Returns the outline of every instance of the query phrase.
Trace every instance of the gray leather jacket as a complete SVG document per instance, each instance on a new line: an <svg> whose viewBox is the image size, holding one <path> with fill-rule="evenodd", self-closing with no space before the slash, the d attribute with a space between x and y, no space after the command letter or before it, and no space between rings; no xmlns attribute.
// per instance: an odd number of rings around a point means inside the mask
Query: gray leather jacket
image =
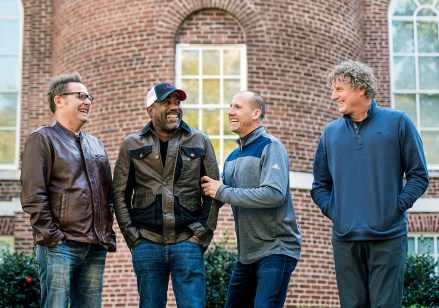
<svg viewBox="0 0 439 308"><path fill-rule="evenodd" d="M28 137L22 156L21 186L22 184L21 201L23 210L31 215L31 222L35 244L52 247L62 240L70 240L85 243L101 244L112 252L116 250L115 235L112 229L113 221L113 214L111 192L111 171L107 155L100 140L82 131L78 140L73 133L57 122L50 126L39 128Z"/></svg>
<svg viewBox="0 0 439 308"><path fill-rule="evenodd" d="M130 250L139 238L145 238L157 243L176 243L187 239L194 235L200 240L200 244L206 249L211 241L217 222L219 206L217 201L203 195L200 183L200 177L206 175L215 179L219 179L219 171L213 148L206 134L191 128L182 121L180 126L169 140L165 165L163 165L160 150L160 140L153 130L151 121L141 131L128 135L122 143L114 171L113 188L115 203L115 213L120 228Z"/></svg>

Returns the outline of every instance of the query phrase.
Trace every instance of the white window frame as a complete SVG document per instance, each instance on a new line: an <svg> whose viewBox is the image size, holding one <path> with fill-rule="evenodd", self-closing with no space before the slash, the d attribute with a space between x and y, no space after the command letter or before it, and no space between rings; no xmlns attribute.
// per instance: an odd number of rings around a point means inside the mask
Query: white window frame
<svg viewBox="0 0 439 308"><path fill-rule="evenodd" d="M413 238L416 240L414 241L415 247L415 254L419 254L419 241L423 238L431 237L434 239L433 242L433 254L427 254L432 257L433 257L435 261L439 260L438 244L439 238L439 233L425 232L427 233L419 232L409 232L408 234L408 238Z"/></svg>
<svg viewBox="0 0 439 308"><path fill-rule="evenodd" d="M15 130L16 134L15 143L15 153L14 162L10 164L4 164L0 163L0 178L7 178L12 180L16 179L17 175L12 171L18 170L19 166L20 133L21 121L21 98L22 78L21 80L22 72L22 61L23 39L23 27L24 19L23 6L21 1L17 0L16 1L18 8L18 16L8 16L0 12L0 20L18 20L19 29L18 30L19 35L18 44L18 49L17 53L9 54L0 54L1 56L16 55L18 63L17 70L18 82L16 91L7 91L0 88L0 92L5 93L11 93L17 95L16 108L16 124L14 129L7 127L0 127L1 130Z"/></svg>
<svg viewBox="0 0 439 308"><path fill-rule="evenodd" d="M223 72L223 51L226 49L230 50L232 48L240 50L240 75L235 77L241 77L240 81L240 90L247 90L247 52L245 44L230 44L226 45L222 44L176 44L176 86L181 87L183 78L181 70L182 52L187 50L198 51L199 55L204 51L205 50L220 50L220 72ZM199 95L198 104L185 103L183 108L203 110L226 110L230 107L230 103L212 104L203 104L202 99L202 80L212 78L220 80L220 102L223 102L224 98L224 80L225 78L223 74L207 77L201 74L196 75L188 75L184 77L192 79L198 79L199 84L198 95ZM209 134L209 138L212 140L219 140L219 157L216 157L221 168L226 158L224 151L224 140L236 140L238 136L232 135L224 135L224 125L220 125L220 133L217 135ZM202 123L202 113L199 111L199 127L195 127L196 129L203 130ZM202 72L202 58L200 55L199 58L199 71ZM224 113L220 112L220 123L224 123Z"/></svg>
<svg viewBox="0 0 439 308"><path fill-rule="evenodd" d="M439 25L439 11L437 8L438 0L432 0L430 4L420 4L418 0L412 0L417 6L417 8L411 16L393 16L393 10L398 0L392 0L389 6L388 15L390 59L390 73L391 81L390 85L391 93L391 107L395 109L395 101L394 96L397 94L411 94L416 96L416 115L415 124L422 137L422 132L435 131L439 131L439 127L421 127L420 114L420 107L419 96L423 94L439 94L439 89L431 90L420 90L419 77L418 79L419 65L419 56L439 56L439 53L418 53L417 42L417 21L436 21ZM415 60L415 78L416 90L396 90L393 85L394 75L393 67L394 67L394 56L414 56ZM393 21L409 21L413 22L414 36L414 51L411 53L393 53L393 33L392 29ZM416 16L420 10L425 8L426 8L436 11L436 17L426 16ZM439 170L439 164L428 164L429 170Z"/></svg>

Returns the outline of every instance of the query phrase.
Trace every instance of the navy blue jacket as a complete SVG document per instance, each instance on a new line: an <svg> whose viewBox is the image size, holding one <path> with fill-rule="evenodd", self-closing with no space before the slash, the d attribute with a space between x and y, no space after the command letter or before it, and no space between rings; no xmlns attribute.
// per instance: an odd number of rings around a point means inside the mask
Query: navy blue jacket
<svg viewBox="0 0 439 308"><path fill-rule="evenodd" d="M343 241L382 240L395 238L407 234L407 223L405 213L426 190L429 182L422 142L415 126L406 113L386 108L380 108L374 99L369 109L367 118L357 125L346 116L340 118L330 123L325 127L316 152L313 171L314 179L311 194L314 201L320 208L323 214L333 222L333 238ZM407 180L404 184L404 174Z"/></svg>

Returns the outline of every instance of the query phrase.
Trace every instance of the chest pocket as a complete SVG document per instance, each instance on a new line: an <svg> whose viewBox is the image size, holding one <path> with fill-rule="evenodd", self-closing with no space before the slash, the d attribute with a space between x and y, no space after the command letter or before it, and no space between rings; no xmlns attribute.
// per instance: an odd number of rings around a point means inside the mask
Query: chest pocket
<svg viewBox="0 0 439 308"><path fill-rule="evenodd" d="M182 161L182 173L187 172L189 172L195 176L198 177L200 176L200 168L202 164L202 158L204 158L206 154L206 152L204 148L193 148L181 146L180 148L182 153L181 157Z"/></svg>
<svg viewBox="0 0 439 308"><path fill-rule="evenodd" d="M152 146L150 145L148 146L144 146L144 147L132 150L129 150L129 156L135 159L142 159L152 152Z"/></svg>

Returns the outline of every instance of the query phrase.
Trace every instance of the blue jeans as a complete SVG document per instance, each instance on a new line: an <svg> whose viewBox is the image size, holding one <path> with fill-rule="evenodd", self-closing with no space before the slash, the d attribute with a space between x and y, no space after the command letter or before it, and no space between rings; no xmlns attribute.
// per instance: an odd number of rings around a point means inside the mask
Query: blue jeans
<svg viewBox="0 0 439 308"><path fill-rule="evenodd" d="M201 245L186 240L175 244L158 244L141 238L139 243L134 246L132 250L132 255L133 265L137 278L138 291L140 296L140 302L139 307L145 308L149 307L162 308L166 307L169 276L171 274L172 281L172 285L176 299L177 307L188 308L204 307L205 293L205 279L204 260Z"/></svg>
<svg viewBox="0 0 439 308"><path fill-rule="evenodd" d="M99 245L93 244L87 244L71 241L63 241L51 248L38 245L35 248L39 271L39 275L41 286L41 307L47 308L60 307L60 308L67 307L74 308L78 307L97 308L101 307L102 298L103 276L107 252L105 248Z"/></svg>
<svg viewBox="0 0 439 308"><path fill-rule="evenodd" d="M232 275L229 285L225 307L245 307L266 308L283 307L286 297L289 282L291 275L297 264L297 259L283 255L271 255L261 259L255 263L249 264L243 264L238 261Z"/></svg>

